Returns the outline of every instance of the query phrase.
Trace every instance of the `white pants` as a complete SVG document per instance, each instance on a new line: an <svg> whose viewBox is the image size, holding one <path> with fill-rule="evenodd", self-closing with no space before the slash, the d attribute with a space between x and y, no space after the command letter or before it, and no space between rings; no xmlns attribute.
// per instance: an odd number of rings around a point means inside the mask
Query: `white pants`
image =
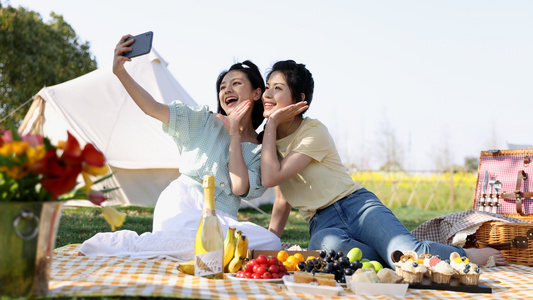
<svg viewBox="0 0 533 300"><path fill-rule="evenodd" d="M188 261L194 258L194 245L196 232L201 218L204 199L203 189L186 176L182 175L171 183L161 194L156 204L154 212L153 231L145 233L139 236L135 231L123 230L97 234L83 243L80 248L80 252L90 257L97 256L122 256L134 258L166 258L181 261ZM217 210L217 214L224 236L225 236L229 227L234 227L242 232L249 239L249 249L274 250L281 250L281 241L275 234L256 224L249 222L239 222L236 218L221 211Z"/></svg>

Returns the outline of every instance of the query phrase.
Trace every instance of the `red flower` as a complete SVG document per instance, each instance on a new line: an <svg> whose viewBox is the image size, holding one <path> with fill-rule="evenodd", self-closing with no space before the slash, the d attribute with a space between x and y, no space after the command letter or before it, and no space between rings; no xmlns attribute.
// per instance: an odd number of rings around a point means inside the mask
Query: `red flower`
<svg viewBox="0 0 533 300"><path fill-rule="evenodd" d="M88 196L88 199L93 203L96 205L101 206L101 205L107 198L103 192L91 190Z"/></svg>
<svg viewBox="0 0 533 300"><path fill-rule="evenodd" d="M66 142L64 145L63 149L63 153L61 156L61 160L65 162L72 163L81 163L82 159L82 151L78 141L77 141L75 137L70 134L70 132L66 132L68 133L68 137Z"/></svg>
<svg viewBox="0 0 533 300"><path fill-rule="evenodd" d="M41 182L43 187L47 189L52 194L52 198L55 199L62 194L70 192L77 184L77 178L82 169L81 162L70 163L59 160L54 150L49 150L45 159L42 171L43 177Z"/></svg>

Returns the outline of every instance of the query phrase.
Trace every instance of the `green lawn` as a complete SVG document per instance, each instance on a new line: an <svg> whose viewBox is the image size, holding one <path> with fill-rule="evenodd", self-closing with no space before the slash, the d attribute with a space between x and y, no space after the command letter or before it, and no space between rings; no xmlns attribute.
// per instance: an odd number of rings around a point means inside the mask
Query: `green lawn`
<svg viewBox="0 0 533 300"><path fill-rule="evenodd" d="M81 243L99 232L108 232L111 230L109 225L105 221L99 208L64 208L58 232L56 247L60 247L65 245ZM126 222L119 230L125 229L134 231L140 234L151 231L152 227L153 208L131 206L118 209L127 214ZM424 222L435 217L457 211L449 210L434 211L429 209L428 211L414 207L403 206L392 209L399 219L409 230L413 230L419 225ZM307 247L309 239L308 229L308 225L296 210L292 210L290 216L282 237L282 241L297 244L303 248ZM251 208L241 210L238 215L239 220L254 222L262 226L267 227L270 219L270 214L272 209L272 205L262 205L260 208L268 214L264 215Z"/></svg>

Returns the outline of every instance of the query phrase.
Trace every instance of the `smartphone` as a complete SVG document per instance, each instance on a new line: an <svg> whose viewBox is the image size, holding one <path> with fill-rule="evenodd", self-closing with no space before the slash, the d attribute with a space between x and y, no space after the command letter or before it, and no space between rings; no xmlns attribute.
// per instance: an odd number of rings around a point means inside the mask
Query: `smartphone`
<svg viewBox="0 0 533 300"><path fill-rule="evenodd" d="M122 55L126 57L131 58L150 53L152 47L153 33L152 31L148 31L148 32L131 37L125 40L127 41L131 39L132 39L136 40L130 46L132 49L132 51L123 52Z"/></svg>

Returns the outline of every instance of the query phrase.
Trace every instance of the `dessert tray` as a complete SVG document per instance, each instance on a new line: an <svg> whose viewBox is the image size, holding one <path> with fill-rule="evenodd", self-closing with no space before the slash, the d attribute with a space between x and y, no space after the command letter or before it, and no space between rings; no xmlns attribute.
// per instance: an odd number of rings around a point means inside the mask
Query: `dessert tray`
<svg viewBox="0 0 533 300"><path fill-rule="evenodd" d="M457 291L461 292L474 293L492 293L492 288L484 284L480 281L477 285L467 285L460 283L458 279L452 278L449 284L439 284L432 282L429 278L425 277L421 283L410 283L408 288L415 289L423 289L442 290Z"/></svg>

